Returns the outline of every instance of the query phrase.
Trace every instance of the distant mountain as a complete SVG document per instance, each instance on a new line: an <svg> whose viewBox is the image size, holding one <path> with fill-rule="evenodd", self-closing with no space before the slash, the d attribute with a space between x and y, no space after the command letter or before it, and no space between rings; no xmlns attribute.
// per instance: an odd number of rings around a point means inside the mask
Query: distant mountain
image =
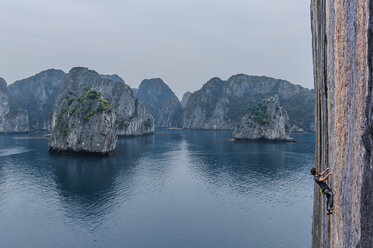
<svg viewBox="0 0 373 248"><path fill-rule="evenodd" d="M125 83L125 81L120 77L116 74L110 75L106 75L100 74L100 76L106 79L109 79L115 82Z"/></svg>
<svg viewBox="0 0 373 248"><path fill-rule="evenodd" d="M46 130L50 129L52 114L52 110L55 99L66 74L62 70L48 69L50 70L43 71L33 76L16 82L8 86L9 91L11 96L16 100L17 106L19 108L27 110L29 116L30 130Z"/></svg>
<svg viewBox="0 0 373 248"><path fill-rule="evenodd" d="M181 103L180 101L182 107L185 108L189 99L189 98L192 94L192 93L188 91L189 92L184 93L183 97L181 101Z"/></svg>
<svg viewBox="0 0 373 248"><path fill-rule="evenodd" d="M293 130L299 130L314 131L314 90L310 90L283 80L266 77L252 76L240 74L231 77L225 81L218 78L213 78L203 85L201 89L193 93L186 92L181 102L170 88L159 78L143 80L138 89L130 89L118 75L101 75L94 72L96 76L87 77L87 80L97 80L97 85L94 81L88 83L95 85L94 89L102 93L107 101L113 101L114 105L120 106L116 111L122 114L116 122L121 122L118 135L137 135L152 132L154 123L156 127L179 127L187 129L218 130L234 130L247 112L247 107L252 106L269 97L276 99L289 115L289 124ZM7 102L12 102L11 113L23 114L23 121L25 121L25 113L27 113L30 130L49 130L51 125L53 105L66 74L60 70L51 69L39 73L29 78L17 81L7 87L8 91L3 91L3 96L7 96ZM136 127L137 122L149 120L146 127L141 125ZM6 84L2 83L2 88L6 89ZM135 100L135 96L140 100Z"/></svg>
<svg viewBox="0 0 373 248"><path fill-rule="evenodd" d="M247 107L255 104L268 97L274 97L284 108L287 112L289 116L289 125L295 125L309 131L314 131L314 91L305 88L301 86L292 84L287 81L267 77L251 76L241 74L230 77L227 81L216 78L209 80L202 88L191 95L184 110L183 119L183 127L187 129L203 129L226 130L234 130L237 126L242 117L246 114Z"/></svg>
<svg viewBox="0 0 373 248"><path fill-rule="evenodd" d="M28 115L26 110L18 109L13 99L9 93L5 79L0 78L0 133L23 132L29 131L29 124Z"/></svg>
<svg viewBox="0 0 373 248"><path fill-rule="evenodd" d="M172 90L165 84L161 78L157 78L155 79L149 79L143 80L138 89L136 95L144 104L146 108L153 116L155 120L156 127L181 127L182 108L180 103L178 99Z"/></svg>

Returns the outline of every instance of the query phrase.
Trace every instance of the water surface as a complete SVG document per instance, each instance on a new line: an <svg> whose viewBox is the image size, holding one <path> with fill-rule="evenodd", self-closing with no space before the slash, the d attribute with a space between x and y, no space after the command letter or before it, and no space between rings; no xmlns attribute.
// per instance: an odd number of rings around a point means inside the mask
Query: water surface
<svg viewBox="0 0 373 248"><path fill-rule="evenodd" d="M297 143L237 143L230 141L231 133L170 130L158 130L155 135L135 138L120 138L115 153L108 157L98 157L71 155L52 155L48 154L48 140L40 133L12 135L0 135L0 247L157 247L161 248L190 247L311 247L311 227L313 183L308 171L314 165L314 135L295 135Z"/></svg>

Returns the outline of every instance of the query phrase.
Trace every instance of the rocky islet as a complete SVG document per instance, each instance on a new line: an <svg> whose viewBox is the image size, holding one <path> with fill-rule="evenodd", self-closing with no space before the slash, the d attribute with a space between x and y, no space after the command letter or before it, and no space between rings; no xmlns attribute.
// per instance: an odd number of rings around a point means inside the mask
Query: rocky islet
<svg viewBox="0 0 373 248"><path fill-rule="evenodd" d="M112 107L100 92L90 88L89 86L85 86L83 90L75 91L69 90L69 86L65 85L66 89L58 96L56 107L53 116L51 137L49 141L50 151L55 152L93 153L106 154L114 150L116 146L117 136L117 132L115 123L116 119L116 114Z"/></svg>
<svg viewBox="0 0 373 248"><path fill-rule="evenodd" d="M257 126L258 130L247 128L242 131L236 130L237 126L242 126L243 118L247 121L253 117L247 110L247 106L254 106L264 99L271 97L280 103L287 114L288 118L286 122L286 133L290 132L287 126L292 126L291 130L296 132L307 131L313 131L313 91L285 81L266 77L259 77L240 74L231 77L226 81L216 78L211 79L199 90L193 93L189 92L185 93L181 102L174 93L161 78L143 80L138 89L132 89L117 75L103 75L83 67L74 68L66 75L63 71L53 69L47 70L26 79L18 81L7 87L17 100L15 106L19 109L26 107L32 112L29 116L32 120L29 126L29 130L51 130L53 104L58 99L57 95L63 92L62 82L74 79L70 90L76 92L87 86L99 92L115 111L115 124L116 134L120 136L135 136L154 133L154 127L174 127L188 129L213 130L232 130L236 139L244 139L244 132L248 139L256 140L247 133L258 133L261 126ZM8 124L18 129L16 122L29 115L24 112ZM265 135L262 137L284 137L280 135ZM278 140L287 140L287 138L278 138ZM30 91L29 96L25 91ZM235 134L240 131L240 135Z"/></svg>
<svg viewBox="0 0 373 248"><path fill-rule="evenodd" d="M280 106L278 102L274 98L270 97L270 98L263 100L254 106L250 106L247 108L247 112L241 120L237 128L234 130L233 135L235 140L244 141L255 141L259 140L266 141L296 141L290 135L289 118L287 113L285 109Z"/></svg>
<svg viewBox="0 0 373 248"><path fill-rule="evenodd" d="M154 124L153 117L147 113L142 104L134 97L130 88L122 82L114 81L110 79L103 77L96 72L87 68L79 67L70 70L66 77L55 102L52 125L52 130L50 142L50 151L57 151L107 153L115 148L118 135L141 135L154 132Z"/></svg>

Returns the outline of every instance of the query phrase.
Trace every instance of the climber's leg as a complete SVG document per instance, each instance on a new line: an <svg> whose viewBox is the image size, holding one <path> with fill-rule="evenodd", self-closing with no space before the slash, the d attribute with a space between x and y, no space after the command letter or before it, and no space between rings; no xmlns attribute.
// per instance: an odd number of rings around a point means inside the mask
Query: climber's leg
<svg viewBox="0 0 373 248"><path fill-rule="evenodd" d="M328 189L324 191L325 196L326 194L327 200L328 211L331 211L333 208L333 194L331 190L329 189Z"/></svg>

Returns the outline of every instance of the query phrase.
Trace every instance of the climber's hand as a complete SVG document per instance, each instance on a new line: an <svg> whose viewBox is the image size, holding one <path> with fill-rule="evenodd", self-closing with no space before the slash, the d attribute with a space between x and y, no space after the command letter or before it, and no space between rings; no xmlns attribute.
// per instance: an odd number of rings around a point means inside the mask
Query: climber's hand
<svg viewBox="0 0 373 248"><path fill-rule="evenodd" d="M322 176L329 170L331 169L329 168L327 168L319 174Z"/></svg>
<svg viewBox="0 0 373 248"><path fill-rule="evenodd" d="M325 181L332 173L333 172L329 172L325 177L319 178L319 181Z"/></svg>

